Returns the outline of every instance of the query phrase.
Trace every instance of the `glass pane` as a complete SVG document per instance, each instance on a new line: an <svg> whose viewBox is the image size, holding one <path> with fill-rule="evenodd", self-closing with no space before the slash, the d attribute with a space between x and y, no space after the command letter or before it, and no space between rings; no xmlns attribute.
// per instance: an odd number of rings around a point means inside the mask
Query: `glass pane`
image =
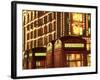
<svg viewBox="0 0 100 80"><path fill-rule="evenodd" d="M36 61L36 66L40 66L40 61Z"/></svg>
<svg viewBox="0 0 100 80"><path fill-rule="evenodd" d="M75 54L71 54L69 58L71 60L75 60Z"/></svg>
<svg viewBox="0 0 100 80"><path fill-rule="evenodd" d="M75 67L76 66L75 62L70 62L70 67Z"/></svg>
<svg viewBox="0 0 100 80"><path fill-rule="evenodd" d="M81 55L80 54L76 54L76 60L81 60Z"/></svg>
<svg viewBox="0 0 100 80"><path fill-rule="evenodd" d="M81 61L77 61L76 64L77 62L77 67L80 67L81 65Z"/></svg>

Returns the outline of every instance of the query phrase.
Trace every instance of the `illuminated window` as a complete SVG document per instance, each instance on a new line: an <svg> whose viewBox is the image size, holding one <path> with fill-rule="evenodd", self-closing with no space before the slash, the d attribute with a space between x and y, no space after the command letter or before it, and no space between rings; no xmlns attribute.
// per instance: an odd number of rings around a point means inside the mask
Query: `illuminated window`
<svg viewBox="0 0 100 80"><path fill-rule="evenodd" d="M73 34L78 35L83 35L83 32L82 25L81 25L77 23L73 23L72 25L73 29L71 30L73 30Z"/></svg>
<svg viewBox="0 0 100 80"><path fill-rule="evenodd" d="M81 59L81 55L80 54L76 54L76 59L79 60Z"/></svg>
<svg viewBox="0 0 100 80"><path fill-rule="evenodd" d="M32 53L31 54L30 52L29 57L32 57Z"/></svg>
<svg viewBox="0 0 100 80"><path fill-rule="evenodd" d="M81 54L69 54L69 60L81 60Z"/></svg>
<svg viewBox="0 0 100 80"><path fill-rule="evenodd" d="M78 13L73 13L73 20L82 22L82 14Z"/></svg>
<svg viewBox="0 0 100 80"><path fill-rule="evenodd" d="M56 40L55 45L54 43L55 49L57 49L62 48L62 44L61 40Z"/></svg>
<svg viewBox="0 0 100 80"><path fill-rule="evenodd" d="M88 54L87 57L88 66L91 66L91 54Z"/></svg>
<svg viewBox="0 0 100 80"><path fill-rule="evenodd" d="M36 67L39 67L40 65L40 61L36 61Z"/></svg>
<svg viewBox="0 0 100 80"><path fill-rule="evenodd" d="M66 43L65 42L64 47L69 48L83 48L84 46L84 44L80 43Z"/></svg>
<svg viewBox="0 0 100 80"><path fill-rule="evenodd" d="M35 53L35 56L46 56L46 53L40 53L42 52L38 53Z"/></svg>
<svg viewBox="0 0 100 80"><path fill-rule="evenodd" d="M77 61L76 64L77 67L80 67L81 65L81 61Z"/></svg>
<svg viewBox="0 0 100 80"><path fill-rule="evenodd" d="M89 51L90 49L90 44L88 42L86 45L87 50Z"/></svg>
<svg viewBox="0 0 100 80"><path fill-rule="evenodd" d="M70 62L69 66L72 67L76 67L75 62Z"/></svg>
<svg viewBox="0 0 100 80"><path fill-rule="evenodd" d="M72 35L79 35L77 36L82 35L84 35L86 32L85 28L86 30L85 25L85 14L81 13L72 13L72 17L71 24L72 22L71 27L72 25L71 30Z"/></svg>
<svg viewBox="0 0 100 80"><path fill-rule="evenodd" d="M27 58L27 55L24 55L24 58Z"/></svg>
<svg viewBox="0 0 100 80"><path fill-rule="evenodd" d="M91 16L92 15L88 14L88 31L89 37L91 34Z"/></svg>
<svg viewBox="0 0 100 80"><path fill-rule="evenodd" d="M52 51L52 47L53 47L52 43L48 43L47 46L47 51Z"/></svg>
<svg viewBox="0 0 100 80"><path fill-rule="evenodd" d="M66 56L67 62L67 66L72 67L78 67L83 66L83 56L82 58L83 54L79 54L75 53L73 54L67 54Z"/></svg>
<svg viewBox="0 0 100 80"><path fill-rule="evenodd" d="M71 54L69 59L71 60L75 60L75 54Z"/></svg>

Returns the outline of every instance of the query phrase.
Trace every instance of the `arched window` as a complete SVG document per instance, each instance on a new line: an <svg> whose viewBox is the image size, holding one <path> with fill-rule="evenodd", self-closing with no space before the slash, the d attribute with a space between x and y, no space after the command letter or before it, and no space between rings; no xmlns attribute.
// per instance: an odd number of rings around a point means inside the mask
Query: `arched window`
<svg viewBox="0 0 100 80"><path fill-rule="evenodd" d="M48 43L47 46L47 51L52 51L52 47L53 47L52 43Z"/></svg>
<svg viewBox="0 0 100 80"><path fill-rule="evenodd" d="M57 49L62 48L62 44L61 40L56 40L55 44L54 45L55 49Z"/></svg>

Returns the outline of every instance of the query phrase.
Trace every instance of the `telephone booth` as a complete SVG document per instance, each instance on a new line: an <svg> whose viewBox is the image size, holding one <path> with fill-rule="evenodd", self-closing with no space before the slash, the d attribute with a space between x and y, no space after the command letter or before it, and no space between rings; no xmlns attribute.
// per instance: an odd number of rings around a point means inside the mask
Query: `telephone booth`
<svg viewBox="0 0 100 80"><path fill-rule="evenodd" d="M46 67L45 63L46 65L46 48L44 47L35 47L37 48L33 48L32 51L34 55L34 59L35 58L33 62L34 62L34 67L35 69L40 68L45 68Z"/></svg>
<svg viewBox="0 0 100 80"><path fill-rule="evenodd" d="M66 36L62 37L55 41L54 48L54 67L76 67L87 66L87 53L86 46L86 42L83 38L82 40L82 37L70 36Z"/></svg>
<svg viewBox="0 0 100 80"><path fill-rule="evenodd" d="M82 37L70 36L66 36L59 39L62 41L62 45L63 53L61 54L65 54L64 58L65 56L65 61L64 62L66 67L78 67L87 66L87 53L86 46L86 42L83 38L82 40Z"/></svg>
<svg viewBox="0 0 100 80"><path fill-rule="evenodd" d="M54 67L54 53L53 55L54 51L54 45L53 47L54 41L52 41L47 44L46 57L46 68L50 68Z"/></svg>

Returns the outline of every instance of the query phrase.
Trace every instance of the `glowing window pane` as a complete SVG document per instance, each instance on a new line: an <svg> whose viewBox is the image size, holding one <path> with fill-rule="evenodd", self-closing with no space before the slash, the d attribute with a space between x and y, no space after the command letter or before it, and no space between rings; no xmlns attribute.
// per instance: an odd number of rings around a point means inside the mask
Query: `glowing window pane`
<svg viewBox="0 0 100 80"><path fill-rule="evenodd" d="M89 53L87 57L88 66L92 65L91 64L91 55Z"/></svg>
<svg viewBox="0 0 100 80"><path fill-rule="evenodd" d="M73 25L73 34L79 35L80 33L80 29L78 25L74 24Z"/></svg>
<svg viewBox="0 0 100 80"><path fill-rule="evenodd" d="M70 60L75 60L75 54L71 54L70 56Z"/></svg>
<svg viewBox="0 0 100 80"><path fill-rule="evenodd" d="M52 43L48 43L47 46L47 51L52 51Z"/></svg>
<svg viewBox="0 0 100 80"><path fill-rule="evenodd" d="M32 53L30 53L29 56L32 57Z"/></svg>
<svg viewBox="0 0 100 80"><path fill-rule="evenodd" d="M69 47L73 48L84 47L84 44L78 43L73 44L75 43L71 44L73 43L65 43L65 45L63 45L67 48L71 48Z"/></svg>
<svg viewBox="0 0 100 80"><path fill-rule="evenodd" d="M35 53L35 56L46 56L46 53Z"/></svg>
<svg viewBox="0 0 100 80"><path fill-rule="evenodd" d="M82 21L82 14L78 13L73 13L73 20L78 21Z"/></svg>
<svg viewBox="0 0 100 80"><path fill-rule="evenodd" d="M75 62L70 62L70 67L75 67L76 66Z"/></svg>
<svg viewBox="0 0 100 80"><path fill-rule="evenodd" d="M77 61L77 67L80 67L81 66L81 62L79 61Z"/></svg>
<svg viewBox="0 0 100 80"><path fill-rule="evenodd" d="M40 61L36 61L36 66L40 66Z"/></svg>
<svg viewBox="0 0 100 80"><path fill-rule="evenodd" d="M76 60L80 60L81 59L81 55L80 54L76 54Z"/></svg>
<svg viewBox="0 0 100 80"><path fill-rule="evenodd" d="M88 50L90 50L90 44L86 44L87 51Z"/></svg>
<svg viewBox="0 0 100 80"><path fill-rule="evenodd" d="M27 55L23 56L26 58L27 58Z"/></svg>
<svg viewBox="0 0 100 80"><path fill-rule="evenodd" d="M62 42L59 40L58 39L55 43L55 49L61 48L62 46Z"/></svg>

